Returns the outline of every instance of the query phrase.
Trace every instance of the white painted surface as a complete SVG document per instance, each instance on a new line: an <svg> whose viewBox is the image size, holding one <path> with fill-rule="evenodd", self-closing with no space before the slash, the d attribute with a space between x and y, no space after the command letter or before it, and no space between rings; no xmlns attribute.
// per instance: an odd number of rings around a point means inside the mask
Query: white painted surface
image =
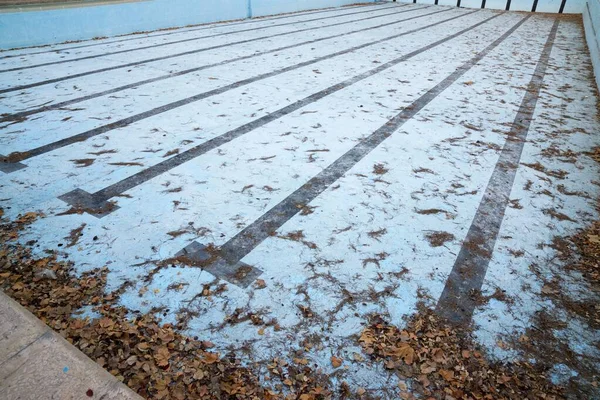
<svg viewBox="0 0 600 400"><path fill-rule="evenodd" d="M490 17L494 11L484 10L457 20L241 87L25 161L26 169L0 176L0 203L9 217L37 209L47 214L22 235L21 241L37 240L37 250L54 249L74 262L79 271L108 265L111 291L128 279L136 283L121 298L123 306L145 312L158 305L170 308L164 322L173 322L183 306L199 311L186 332L215 342L219 349L248 345L257 361L284 354L313 332L326 339L324 349L311 352L309 358L327 371L332 351L349 359L356 344L350 335L358 333L372 311L387 315L396 325L413 312L417 301L436 303L485 189L554 19L537 14L309 205L314 213L295 216L242 260L261 269L268 287L242 289L229 283L223 293L189 303L206 283L221 284L211 274L192 267L163 268L148 284L142 281L157 261L167 259L194 240L221 245L323 169L524 17L521 13L505 13L478 28L260 128L124 193L117 201L120 209L101 219L88 215L58 215L70 208L56 197L78 187L91 193L165 159L166 153L177 148L182 151L316 92ZM509 307L494 300L477 311L475 319L480 340L492 350L500 335L531 323L531 315L546 305L539 297L540 281L528 271L531 263L553 258L553 250L537 245L549 242L555 234L569 235L596 216L598 165L582 153L575 164L541 156L540 151L552 145L583 152L600 143L596 92L585 69L590 63L578 21L562 21L522 163L537 162L569 173L565 179L550 178L521 165L510 198L519 199L522 209L508 209L484 288L487 294L500 286L515 302ZM91 100L66 109L39 114L19 123L0 127L2 153L25 150L182 98L262 73L419 27L471 10L452 8L446 13L261 57ZM371 21L287 36L142 66L31 89L2 98L2 112L9 113L181 69L335 33L377 24ZM1 88L135 59L136 51L115 56L0 74ZM395 379L380 369L351 363L343 378L352 384L375 389L392 385ZM279 320L281 331L267 330L263 337L251 323L220 326L237 307ZM585 356L596 336L570 320L573 350ZM51 53L2 60L2 68L51 61L64 55ZM440 247L431 247L424 235L432 231L448 231L456 238ZM78 245L66 249L64 237L83 223L87 224ZM573 218L574 222L553 220L542 211L553 206ZM108 44L74 51L67 57L106 51L116 46ZM298 310L299 305L311 307L316 318L304 319ZM80 169L71 159L94 158L94 164ZM305 243L286 239L287 233L302 231ZM149 36L125 46L141 45L163 40ZM561 184L590 198L563 194ZM298 26L320 26L299 15ZM375 163L390 170L381 176L373 173ZM156 54L175 52L178 44L158 49ZM167 289L172 283L186 282L181 292ZM417 210L439 209L445 212L424 216ZM198 44L234 40L230 38L201 40ZM110 164L117 161L143 164L125 167ZM528 179L535 182L529 191L522 190ZM117 152L100 155L90 153L112 149ZM183 29L180 37L195 35ZM175 238L169 232L186 230ZM232 28L214 27L214 33ZM524 250L519 258L511 250ZM273 33L287 28L267 28ZM419 8L414 15L431 11Z"/></svg>
<svg viewBox="0 0 600 400"><path fill-rule="evenodd" d="M598 170L598 163L587 157L578 157L575 163L567 157L552 157L544 154L549 148L581 153L592 144L598 145L598 113L596 92L590 74L590 60L586 52L581 25L577 23L562 23L551 57L548 71L525 146L510 198L517 202L507 210L488 272L484 293L491 295L498 287L517 302L512 305L495 301L491 307L479 310L474 320L480 325L479 338L491 348L502 351L494 346L495 338L492 332L514 333L517 338L539 310L551 311L555 308L541 293L543 279L551 280L554 275L562 276L573 285L568 290L575 299L593 299L593 292L588 289L582 278L565 270L551 246L554 236L563 237L569 236L578 228L598 218L598 212L592 205L597 198L598 188L594 175ZM584 348L600 339L598 331L576 329L577 319L567 314L565 321L570 326L557 334L567 335L574 339L573 347L577 353L597 357L598 349ZM524 165L539 162L549 171L568 172L562 180ZM560 221L548 214L548 209L567 215L571 220ZM576 345L578 339L587 346ZM586 171L585 177L575 171ZM570 79L566 80L564 73L569 73Z"/></svg>

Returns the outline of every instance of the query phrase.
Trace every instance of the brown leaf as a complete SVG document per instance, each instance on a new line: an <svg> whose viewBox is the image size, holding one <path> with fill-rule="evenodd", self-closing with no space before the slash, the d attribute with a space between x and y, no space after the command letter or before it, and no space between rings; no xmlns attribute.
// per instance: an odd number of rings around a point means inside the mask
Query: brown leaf
<svg viewBox="0 0 600 400"><path fill-rule="evenodd" d="M424 363L426 364L421 365L420 370L421 373L427 375L425 374L429 374L437 370L437 368L435 365L428 363Z"/></svg>
<svg viewBox="0 0 600 400"><path fill-rule="evenodd" d="M588 235L588 240L593 243L599 243L600 245L600 236L598 235Z"/></svg>
<svg viewBox="0 0 600 400"><path fill-rule="evenodd" d="M257 279L254 284L255 288L258 289L262 289L266 287L267 286L265 281L262 279Z"/></svg>
<svg viewBox="0 0 600 400"><path fill-rule="evenodd" d="M99 320L99 326L105 329L108 329L113 327L115 323L113 320L107 317L105 317Z"/></svg>
<svg viewBox="0 0 600 400"><path fill-rule="evenodd" d="M144 342L137 344L137 348L141 351L145 351L148 350L149 346L148 343Z"/></svg>
<svg viewBox="0 0 600 400"><path fill-rule="evenodd" d="M172 332L168 331L162 330L158 335L162 342L167 343L168 343L174 340L174 335Z"/></svg>
<svg viewBox="0 0 600 400"><path fill-rule="evenodd" d="M199 370L194 373L193 378L197 380L201 380L206 376L204 372L205 371Z"/></svg>
<svg viewBox="0 0 600 400"><path fill-rule="evenodd" d="M449 370L447 370L443 369L439 371L439 373L445 380L449 382L454 380L454 372Z"/></svg>
<svg viewBox="0 0 600 400"><path fill-rule="evenodd" d="M541 292L544 294L554 294L558 293L558 291L550 286L546 284L542 287Z"/></svg>
<svg viewBox="0 0 600 400"><path fill-rule="evenodd" d="M343 361L342 359L334 356L331 356L331 363L334 368L337 368L341 366Z"/></svg>
<svg viewBox="0 0 600 400"><path fill-rule="evenodd" d="M169 364L170 353L168 348L166 347L160 347L156 352L154 356L155 359L158 365L162 367L168 366Z"/></svg>
<svg viewBox="0 0 600 400"><path fill-rule="evenodd" d="M411 365L413 362L415 354L414 350L411 346L407 344L401 343L393 352L397 357L402 359L407 365Z"/></svg>
<svg viewBox="0 0 600 400"><path fill-rule="evenodd" d="M441 363L443 362L445 358L444 353L441 349L438 348L433 350L432 355L433 361L438 362L436 363Z"/></svg>
<svg viewBox="0 0 600 400"><path fill-rule="evenodd" d="M422 375L418 377L419 382L425 387L428 387L431 383L427 376L426 375Z"/></svg>
<svg viewBox="0 0 600 400"><path fill-rule="evenodd" d="M208 364L212 364L217 362L219 359L219 354L217 353L204 353L204 362Z"/></svg>

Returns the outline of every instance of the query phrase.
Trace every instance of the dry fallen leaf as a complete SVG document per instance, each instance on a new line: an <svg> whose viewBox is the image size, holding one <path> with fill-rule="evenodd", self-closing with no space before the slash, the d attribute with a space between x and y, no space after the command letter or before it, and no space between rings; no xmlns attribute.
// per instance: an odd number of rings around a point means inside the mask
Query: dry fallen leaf
<svg viewBox="0 0 600 400"><path fill-rule="evenodd" d="M454 372L449 370L448 370L443 369L439 371L439 373L445 380L450 382L450 381L454 380Z"/></svg>
<svg viewBox="0 0 600 400"><path fill-rule="evenodd" d="M170 355L169 349L166 347L160 347L156 352L154 356L155 360L156 360L158 365L162 367L165 366L169 365L169 361Z"/></svg>
<svg viewBox="0 0 600 400"><path fill-rule="evenodd" d="M343 361L342 359L334 356L331 356L331 363L334 368L337 368L341 366Z"/></svg>
<svg viewBox="0 0 600 400"><path fill-rule="evenodd" d="M432 355L434 361L439 363L443 362L445 357L444 354L443 350L437 348L433 350Z"/></svg>
<svg viewBox="0 0 600 400"><path fill-rule="evenodd" d="M600 244L600 235L588 235L588 240L592 243L596 243Z"/></svg>
<svg viewBox="0 0 600 400"><path fill-rule="evenodd" d="M558 291L550 286L546 284L542 287L541 292L544 294L554 294L558 293Z"/></svg>
<svg viewBox="0 0 600 400"><path fill-rule="evenodd" d="M394 350L394 354L398 357L402 359L406 364L411 365L413 362L415 354L414 350L411 346L407 344L402 343L395 349Z"/></svg>

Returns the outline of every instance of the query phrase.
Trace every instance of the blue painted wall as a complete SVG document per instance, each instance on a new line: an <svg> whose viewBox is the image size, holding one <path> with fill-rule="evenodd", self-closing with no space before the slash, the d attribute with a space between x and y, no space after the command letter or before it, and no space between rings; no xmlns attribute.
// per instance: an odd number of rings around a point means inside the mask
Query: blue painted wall
<svg viewBox="0 0 600 400"><path fill-rule="evenodd" d="M0 12L0 48L4 49L28 46L58 43L66 41L90 39L95 37L116 35L203 23L246 18L250 16L258 16L351 4L359 0L146 0L136 2L62 8L47 10L31 10L19 12ZM373 2L376 0L360 0L364 2Z"/></svg>
<svg viewBox="0 0 600 400"><path fill-rule="evenodd" d="M589 0L583 13L583 17L586 39L592 60L595 78L599 89L600 89L600 0Z"/></svg>
<svg viewBox="0 0 600 400"><path fill-rule="evenodd" d="M59 43L67 41L91 39L95 37L120 35L129 33L220 21L239 19L312 9L340 6L361 2L374 2L378 0L143 0L134 2L52 9L53 10L33 10L14 12L0 12L0 49ZM562 0L538 0L537 12L558 12ZM583 13L586 9L586 0L566 0L565 13ZM511 0L511 10L530 11L534 0ZM505 9L506 0L486 0L486 8ZM480 8L482 0L461 0L461 7ZM589 0L592 9L596 14L592 16L598 20L598 0ZM439 0L440 5L456 5L458 0ZM421 4L433 4L435 0L416 0ZM592 26L588 22L587 31Z"/></svg>

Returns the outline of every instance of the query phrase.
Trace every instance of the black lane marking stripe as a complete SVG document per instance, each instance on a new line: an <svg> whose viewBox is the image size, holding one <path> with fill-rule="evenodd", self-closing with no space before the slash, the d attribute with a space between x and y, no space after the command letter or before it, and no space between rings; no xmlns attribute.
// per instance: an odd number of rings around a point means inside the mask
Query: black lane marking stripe
<svg viewBox="0 0 600 400"><path fill-rule="evenodd" d="M477 304L472 296L481 290L499 231L508 204L516 173L541 88L560 20L556 19L548 37L532 77L526 90L519 109L485 192L437 305L437 313L454 323L464 325L469 323Z"/></svg>
<svg viewBox="0 0 600 400"><path fill-rule="evenodd" d="M180 100L137 114L109 124L98 127L76 135L47 144L21 153L12 153L6 158L0 160L2 163L10 163L12 158L12 160L21 161L79 142L115 129L125 127L133 123L212 96L217 95L262 80L304 67L367 47L395 39L399 37L411 34L473 13L469 12L418 28L344 50L267 73L243 80ZM416 19L424 16L417 16L408 19ZM435 12L438 13L445 12L450 9Z"/></svg>
<svg viewBox="0 0 600 400"><path fill-rule="evenodd" d="M559 11L559 14L562 14L564 10L566 4L566 0L562 0Z"/></svg>
<svg viewBox="0 0 600 400"><path fill-rule="evenodd" d="M453 73L416 100L410 105L319 173L224 244L219 248L219 264L237 265L241 260L300 211L302 206L308 204L323 192L402 126L475 65L527 20L530 16L525 16L519 22L479 53L456 69Z"/></svg>
<svg viewBox="0 0 600 400"><path fill-rule="evenodd" d="M70 204L80 206L92 210L105 210L108 200L147 181L208 152L260 127L283 117L323 98L390 68L415 56L453 39L492 20L502 14L496 14L491 17L458 32L377 67L337 84L322 90L276 111L218 136L203 143L111 185L92 194L85 192L80 189L67 193L59 198ZM478 11L476 10L463 15L468 15ZM107 215L101 211L100 216Z"/></svg>
<svg viewBox="0 0 600 400"><path fill-rule="evenodd" d="M350 13L316 18L300 21L289 22L267 26L265 27L251 28L208 35L177 40L169 42L155 44L139 47L98 54L63 60L49 62L33 65L23 66L0 70L0 73L19 71L47 66L56 65L92 59L126 53L130 52L167 46L205 39L219 37L271 28L292 25L297 25L317 21L337 18L371 12L376 12L384 9L402 7L396 6L383 7L372 10L365 11L363 10ZM240 41L232 44L241 43L247 43L247 41ZM272 36L267 36L264 39Z"/></svg>
<svg viewBox="0 0 600 400"><path fill-rule="evenodd" d="M237 45L242 44L294 34L301 32L310 31L329 27L334 25L328 25L326 26L311 28L304 28L299 30L272 35L230 43L212 46L211 47L192 50L175 54L138 61L111 67L107 67L94 70L51 79L34 83L11 87L0 90L0 94L22 90L77 78L85 76L138 65L184 56L227 47L233 45ZM382 15L381 17L392 16L395 14L420 10L427 7L419 7L390 13ZM400 22L396 21L386 24L389 25ZM401 6L389 8L401 8ZM338 23L339 26L344 23Z"/></svg>
<svg viewBox="0 0 600 400"><path fill-rule="evenodd" d="M128 89L141 87L140 86L183 75L248 59L294 48L352 34L366 31L397 24L409 19L402 19L392 22L378 25L373 27L365 28L324 37L294 44L231 59L220 62L171 73L157 77L125 85L58 103L56 103L34 109L12 114L6 114L0 117L0 122L13 121L17 121L28 116L39 113L58 109L95 98L104 96ZM321 28L326 28L368 20L386 17L392 15L406 13L421 10L429 7L423 7L407 9L386 14L367 17L345 22L335 23ZM440 12L436 11L423 16L430 15Z"/></svg>
<svg viewBox="0 0 600 400"><path fill-rule="evenodd" d="M191 260L193 264L199 266L205 271L210 273L216 277L227 281L244 289L248 286L262 274L261 270L253 266L240 262L234 264L230 264L222 260L215 260L212 254L206 247L197 242L193 242L175 255L175 257L185 260Z"/></svg>
<svg viewBox="0 0 600 400"><path fill-rule="evenodd" d="M338 7L316 11L308 12L300 12L278 17L274 16L253 18L249 20L245 20L240 22L226 23L220 23L216 22L210 23L210 26L205 26L190 29L185 27L176 28L167 32L156 34L151 34L155 32L146 33L146 36L139 36L143 33L135 33L127 34L127 36L137 36L117 40L93 43L56 49L51 49L37 52L13 54L4 56L0 56L0 60L4 59L21 57L49 53L56 53L67 52L76 49L84 48L136 40L141 40L170 35L211 29L220 28L226 28L238 25L265 22L276 20L315 14L332 12L358 8L379 7L381 3L376 3L371 6L361 5L345 7ZM383 8L392 8L390 7L380 7Z"/></svg>

